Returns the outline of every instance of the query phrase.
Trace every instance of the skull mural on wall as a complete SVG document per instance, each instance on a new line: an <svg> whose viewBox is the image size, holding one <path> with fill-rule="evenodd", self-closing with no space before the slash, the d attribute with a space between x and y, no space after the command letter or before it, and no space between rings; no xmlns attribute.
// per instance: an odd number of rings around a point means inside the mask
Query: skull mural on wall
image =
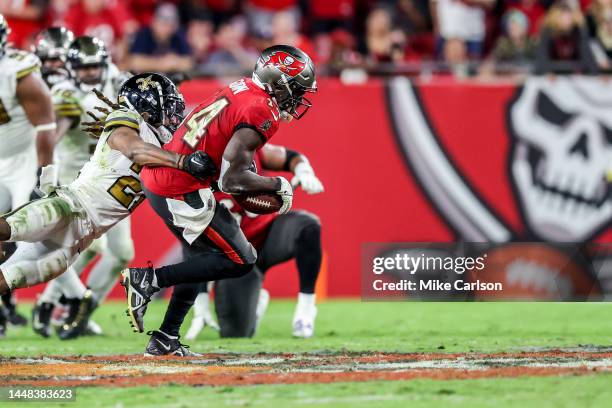
<svg viewBox="0 0 612 408"><path fill-rule="evenodd" d="M538 239L568 242L580 242L588 240L609 224L612 218L612 204L608 196L607 170L612 167L612 82L589 77L563 77L553 78L535 77L527 80L516 98L509 107L509 128L514 142L510 157L511 179L516 189L521 208L530 230Z"/></svg>

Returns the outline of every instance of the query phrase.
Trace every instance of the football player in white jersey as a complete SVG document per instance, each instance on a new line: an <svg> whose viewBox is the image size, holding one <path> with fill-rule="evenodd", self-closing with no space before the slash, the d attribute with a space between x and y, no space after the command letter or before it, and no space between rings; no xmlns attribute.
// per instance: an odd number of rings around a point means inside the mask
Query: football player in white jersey
<svg viewBox="0 0 612 408"><path fill-rule="evenodd" d="M127 75L120 72L118 68L110 62L106 48L101 40L90 36L83 36L75 39L69 46L66 57L68 70L72 73L70 77L55 84L51 89L58 124L57 135L59 139L54 152L54 161L58 168L58 180L60 185L67 185L76 179L79 172L88 160L96 147L97 140L80 128L79 124L90 119L87 115L87 111L93 111L99 100L92 90L96 89L111 100L115 100L120 83L127 79ZM110 230L87 249L83 253L68 272L49 284L38 300L33 311L32 325L35 332L46 337L50 334L50 322L53 305L57 303L62 295L68 300L68 317L63 325L58 328L58 334L61 339L74 337L80 333L75 333L72 325L81 301L87 301L87 297L92 296L95 305L101 303L113 287L120 272L133 259L134 250L129 219L125 219ZM78 276L99 252L101 257L89 276L87 285L91 290L90 294Z"/></svg>
<svg viewBox="0 0 612 408"><path fill-rule="evenodd" d="M4 17L0 14L0 184L9 194L11 208L17 208L27 202L37 182L37 167L51 163L56 124L49 92L39 73L41 63L36 56L30 53L9 48L7 42L10 30ZM4 255L0 245L0 261ZM11 309L13 303L5 299Z"/></svg>
<svg viewBox="0 0 612 408"><path fill-rule="evenodd" d="M50 90L56 84L70 78L70 74L66 65L66 60L68 49L74 38L74 34L69 30L64 27L51 27L44 30L37 35L31 50L41 60L41 75Z"/></svg>
<svg viewBox="0 0 612 408"><path fill-rule="evenodd" d="M129 215L145 199L139 177L140 166L164 166L181 169L196 177L204 178L216 172L215 166L205 153L198 152L185 156L163 150L159 147L171 139L171 135L183 118L184 104L183 98L171 81L162 75L149 73L132 77L123 84L119 93L119 102L122 106L110 113L106 119L94 154L82 169L78 177L69 185L56 188L41 184L41 190L48 193L47 197L29 203L18 210L0 218L0 241L24 241L11 258L0 266L0 294L19 288L27 287L53 279L66 271L78 254L89 246L92 242ZM89 299L81 304L73 327L81 330L87 325L93 302Z"/></svg>

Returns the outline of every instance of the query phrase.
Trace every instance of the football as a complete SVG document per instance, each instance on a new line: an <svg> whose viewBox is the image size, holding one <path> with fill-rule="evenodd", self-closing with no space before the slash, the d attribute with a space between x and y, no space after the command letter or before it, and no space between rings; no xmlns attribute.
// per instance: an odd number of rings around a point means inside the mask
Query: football
<svg viewBox="0 0 612 408"><path fill-rule="evenodd" d="M279 195L270 193L265 193L263 194L243 194L237 195L234 197L243 209L249 212L257 214L271 214L279 211L283 204L282 198Z"/></svg>

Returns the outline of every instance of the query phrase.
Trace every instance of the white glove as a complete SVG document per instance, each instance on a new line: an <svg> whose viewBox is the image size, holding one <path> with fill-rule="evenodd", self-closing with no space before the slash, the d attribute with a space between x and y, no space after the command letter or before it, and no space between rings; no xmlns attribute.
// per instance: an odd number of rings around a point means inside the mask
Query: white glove
<svg viewBox="0 0 612 408"><path fill-rule="evenodd" d="M280 189L276 193L281 196L283 201L283 205L278 212L280 214L284 214L288 212L292 207L293 193L293 189L288 181L283 177L277 177L281 183Z"/></svg>
<svg viewBox="0 0 612 408"><path fill-rule="evenodd" d="M302 189L309 194L318 194L324 191L324 188L321 182L316 176L313 169L308 162L301 162L296 165L294 172L294 176L291 181L292 187L297 187L297 185L301 185Z"/></svg>
<svg viewBox="0 0 612 408"><path fill-rule="evenodd" d="M39 187L40 191L47 195L51 194L56 188L58 183L58 170L56 165L52 164L46 166L41 169L41 174L39 178Z"/></svg>

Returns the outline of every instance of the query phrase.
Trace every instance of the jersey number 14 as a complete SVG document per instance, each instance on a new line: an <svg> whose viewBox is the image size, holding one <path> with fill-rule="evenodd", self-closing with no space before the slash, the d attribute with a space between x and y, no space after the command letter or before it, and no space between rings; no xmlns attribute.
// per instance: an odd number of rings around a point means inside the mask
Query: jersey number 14
<svg viewBox="0 0 612 408"><path fill-rule="evenodd" d="M183 137L183 140L194 150L206 133L209 126L214 119L229 105L229 101L224 97L212 103L198 112L194 113L186 123L187 131Z"/></svg>

